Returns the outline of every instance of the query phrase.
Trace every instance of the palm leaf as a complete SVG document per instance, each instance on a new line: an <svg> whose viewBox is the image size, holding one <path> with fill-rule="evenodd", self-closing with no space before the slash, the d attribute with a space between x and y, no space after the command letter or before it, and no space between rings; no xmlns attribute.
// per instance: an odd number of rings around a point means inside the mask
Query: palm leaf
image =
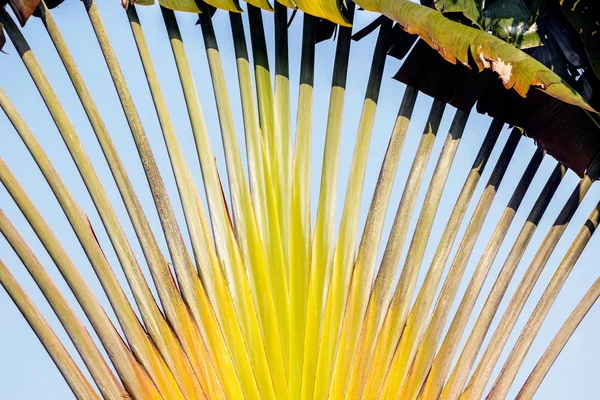
<svg viewBox="0 0 600 400"><path fill-rule="evenodd" d="M71 116L73 106L62 101L43 62L39 62L25 37L30 27L19 28L6 8L0 10L0 24L15 51L6 57L20 58L52 119L92 200L84 203L61 175L35 126L21 115L5 91L0 88L0 106L39 169L98 278L115 320L104 310L101 299L71 256L78 249L62 246L63 234L45 220L35 204L45 199L30 198L7 162L0 158L0 181L9 195L0 205L0 232L9 244L0 256L0 281L51 357L76 399L412 399L505 398L514 390L520 398L531 398L600 293L596 281L547 347L522 388L514 385L521 373L529 373L525 361L569 276L593 239L600 215L596 206L575 237L566 228L577 223L600 172L600 146L594 108L560 76L518 48L480 29L488 23L479 1L435 2L437 10L406 0L360 0L356 5L383 15L353 36L364 43L352 45L354 14L355 4L329 0L270 2L166 0L139 13L135 4L124 4L129 28L169 160L164 165L145 120L152 107L144 107L120 63L97 3L89 0L82 5L108 71L105 87L115 90L119 104L109 104L124 114L132 139L127 150L140 159L152 206L147 206L139 180L130 178L127 158L122 159L103 104L95 102L92 87L60 31L58 3L18 0L8 2L22 27L32 15L38 16L70 80L104 156L122 202L115 198ZM82 360L76 359L9 269L12 252L32 276ZM395 78L405 84L383 155L369 150L381 138L380 122L387 111L387 55L402 59L410 53ZM151 28L168 38L183 110L172 111L153 43L145 37ZM544 270L556 269L498 375L493 373ZM23 215L84 312L81 317L26 238L16 210ZM328 113L317 108L323 61L320 46L327 33L336 32ZM368 75L358 76L351 50L374 43ZM567 110L575 137L552 130L543 137L539 130L558 118L556 110ZM352 91L355 76L367 85L355 126L346 126L349 107L359 98ZM473 105L494 115L486 135L471 135L474 113ZM198 35L185 40L178 11L200 13ZM194 74L187 50L199 42L208 68L205 75ZM573 181L565 166L573 166L582 177L567 201L560 204L561 182ZM512 293L509 288L528 249L536 254ZM220 48L222 15L217 9L229 11L228 43ZM201 90L211 89L215 107L204 118ZM159 13L166 29L141 25L148 13ZM191 138L182 137L176 117L182 111L190 123ZM345 161L350 160L344 198L337 186ZM289 26L290 6L302 10L302 26ZM193 141L200 168L187 160L186 138ZM523 99L500 109L490 96ZM542 218L553 209L562 210L547 231ZM347 132L356 132L352 156L345 155ZM519 218L529 196L538 196L527 218ZM311 172L316 161L321 163L319 193ZM551 155L560 161L549 175L543 173ZM531 245L536 228L546 235L540 246ZM323 160L315 160L315 146L324 140ZM526 18L530 23L542 18L538 8ZM427 102L431 106L425 122L419 112ZM499 314L501 301L510 292L508 307ZM326 114L324 136L315 128ZM516 121L520 124L505 135L504 125ZM570 249L562 251L560 240L572 239ZM542 141L534 151L528 133ZM563 253L562 262L553 263L552 253ZM467 17L465 24L449 18L459 14ZM291 32L302 31L299 48ZM577 146L586 146L582 159L577 159ZM518 171L520 158L529 157L529 163ZM397 207L394 219L387 219L390 206ZM442 146L438 132L449 129ZM448 128L444 112L454 114ZM570 23L585 23L569 13ZM371 163L377 165L376 178L370 174ZM217 135L224 151L213 147ZM497 314L500 324L489 332ZM494 265L504 264L495 277ZM516 109L524 104L530 115ZM544 188L534 183L547 178ZM83 50L97 53L95 45Z"/></svg>

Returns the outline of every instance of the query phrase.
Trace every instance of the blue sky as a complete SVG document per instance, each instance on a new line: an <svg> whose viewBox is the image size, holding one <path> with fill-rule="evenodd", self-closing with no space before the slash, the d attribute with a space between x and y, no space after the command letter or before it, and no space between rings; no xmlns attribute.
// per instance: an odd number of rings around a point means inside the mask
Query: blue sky
<svg viewBox="0 0 600 400"><path fill-rule="evenodd" d="M103 115L155 232L161 230L137 152L81 1L68 1L52 12ZM72 394L43 348L5 292L0 290L0 399L71 399ZM0 56L0 83L28 123L79 203L87 213L116 274L124 282L124 277L92 202L49 114L15 50L9 42ZM53 229L108 312L113 315L96 277L59 206L36 166L4 114L0 112L0 155L13 171ZM23 31L73 122L108 193L145 271L145 264L117 190L91 128L65 71L40 21L33 18ZM103 1L98 4L154 151L183 230L185 226L160 129L125 14L117 1ZM538 399L597 399L597 361L600 357L600 345L596 333L600 327L600 309L594 307L572 338L538 392ZM172 117L189 163L200 188L201 176L192 135L167 37L158 7L145 8L137 7ZM591 240L565 286L527 357L509 396L514 396L548 343L585 292L598 276L596 268L600 237ZM341 210L375 38L374 34L352 45L340 162L338 218ZM487 130L490 119L474 112L470 118L436 217L419 282L423 279L463 182ZM362 228L404 87L391 78L401 64L398 60L388 59L371 144L361 212ZM178 13L178 18L210 133L218 165L224 178L225 168L215 104L200 29L195 15ZM335 42L329 41L317 45L312 153L312 200L313 218L316 210ZM487 219L465 274L469 278L535 147L530 139L522 139ZM432 100L422 94L418 99L399 166L383 233L383 241L387 237ZM600 187L595 185L578 211L543 273L514 330L522 328L546 285L600 195ZM241 147L244 143L236 72L228 16L217 11L214 20L231 96ZM555 164L551 157L546 157L516 217L483 289L487 293L532 205ZM79 364L80 359L42 295L4 239L0 237L0 256L32 297ZM547 231L579 179L569 171L538 229L508 290L512 293ZM33 232L4 188L0 186L0 206L17 226L72 304L76 301ZM452 107L447 107L420 193L405 248L410 245L410 239L433 170L454 113ZM295 119L302 19L299 14L290 29L290 61L292 80L292 115ZM479 185L459 233L460 238L509 131L505 127ZM366 12L358 12L355 26L360 29L374 17ZM272 18L265 18L269 50L273 56ZM498 364L500 368L518 336L513 333ZM484 297L476 305L474 316L483 304ZM500 309L502 313L509 299L507 294ZM163 237L159 235L160 244L167 255ZM463 283L458 299L466 287Z"/></svg>

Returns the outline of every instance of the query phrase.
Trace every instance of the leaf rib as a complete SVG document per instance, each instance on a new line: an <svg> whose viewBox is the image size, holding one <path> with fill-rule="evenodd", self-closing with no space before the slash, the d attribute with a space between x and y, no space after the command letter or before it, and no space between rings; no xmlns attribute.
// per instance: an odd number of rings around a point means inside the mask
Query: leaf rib
<svg viewBox="0 0 600 400"><path fill-rule="evenodd" d="M545 155L544 149L538 148L532 158L514 192L495 230L490 239L473 275L449 329L440 348L437 352L430 371L419 398L439 397L453 359L467 323L484 282L506 236L523 199Z"/></svg>
<svg viewBox="0 0 600 400"><path fill-rule="evenodd" d="M306 387L311 387L315 380L318 348L323 326L326 302L332 270L332 259L334 251L334 241L335 207L337 195L338 169L343 117L343 112L346 89L352 29L345 27L340 27L333 69L324 153L323 158L320 191L317 213L311 245L306 318L301 383L300 387L291 387L292 399L300 399L303 393L313 392ZM350 6L349 19L353 20L354 6L351 2Z"/></svg>
<svg viewBox="0 0 600 400"><path fill-rule="evenodd" d="M82 400L100 400L99 396L95 393L92 387L67 351L62 344L60 340L45 319L42 314L14 277L10 272L4 263L0 258L0 283L5 289L29 324L52 359L77 399Z"/></svg>
<svg viewBox="0 0 600 400"><path fill-rule="evenodd" d="M362 109L348 182L341 222L333 260L333 264L330 288L328 295L321 340L319 347L316 379L314 385L313 398L328 398L335 358L337 350L352 269L355 257L355 245L358 234L358 223L369 147L381 84L392 27L391 22L385 21L381 24L373 55L370 73ZM307 392L303 392L303 399L310 398L312 389L312 382L308 382Z"/></svg>

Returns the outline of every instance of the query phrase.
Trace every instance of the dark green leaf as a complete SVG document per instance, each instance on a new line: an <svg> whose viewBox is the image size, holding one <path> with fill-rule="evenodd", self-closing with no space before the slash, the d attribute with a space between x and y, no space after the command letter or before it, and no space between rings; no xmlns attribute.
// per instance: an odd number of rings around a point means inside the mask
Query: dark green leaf
<svg viewBox="0 0 600 400"><path fill-rule="evenodd" d="M549 35L544 38L544 45L530 48L525 50L525 52L533 57L571 84L573 83L572 78L569 73L568 62L560 48L552 36Z"/></svg>
<svg viewBox="0 0 600 400"><path fill-rule="evenodd" d="M552 16L547 16L540 19L540 26L552 36L560 48L566 59L574 66L579 68L584 66L586 57L580 40L569 26L565 26L568 22L564 21L565 24L561 24L561 22Z"/></svg>
<svg viewBox="0 0 600 400"><path fill-rule="evenodd" d="M597 0L559 0L565 15L569 20L582 40L591 65L597 77L600 77L600 2Z"/></svg>
<svg viewBox="0 0 600 400"><path fill-rule="evenodd" d="M485 30L521 49L529 48L541 45L541 40L538 32L537 25L528 23L530 13L523 0L493 0L486 3L483 15L483 26Z"/></svg>
<svg viewBox="0 0 600 400"><path fill-rule="evenodd" d="M475 25L481 26L482 8L483 0L435 0L434 3L436 9L444 13L461 13Z"/></svg>
<svg viewBox="0 0 600 400"><path fill-rule="evenodd" d="M531 4L530 9L528 21L529 25L533 25L541 15L542 15L546 12L547 6L546 0L531 0Z"/></svg>
<svg viewBox="0 0 600 400"><path fill-rule="evenodd" d="M585 99L596 109L600 109L600 78L596 77L593 71L589 70L582 74L577 82L577 87Z"/></svg>
<svg viewBox="0 0 600 400"><path fill-rule="evenodd" d="M492 79L498 79L490 70L479 73L460 64L451 64L447 62L434 50L423 41L419 41L414 47L400 69L393 78L432 97L446 102L457 108L464 110L471 109L488 83Z"/></svg>
<svg viewBox="0 0 600 400"><path fill-rule="evenodd" d="M531 137L549 153L559 161L579 175L583 175L593 160L600 152L600 127L595 120L595 116L589 114L580 108L562 102L554 98L544 95L538 91L533 91L524 99L513 92L504 90L497 81L493 81L486 87L477 104L477 112L486 113L493 117L498 118L510 124L524 128L527 135Z"/></svg>

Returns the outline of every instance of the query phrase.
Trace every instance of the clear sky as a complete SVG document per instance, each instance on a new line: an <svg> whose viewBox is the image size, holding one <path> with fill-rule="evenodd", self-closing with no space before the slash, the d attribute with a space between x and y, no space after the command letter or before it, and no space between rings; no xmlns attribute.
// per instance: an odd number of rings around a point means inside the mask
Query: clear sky
<svg viewBox="0 0 600 400"><path fill-rule="evenodd" d="M135 147L81 1L69 0L52 12L104 117L154 229L159 232L160 226ZM54 400L73 398L71 392L41 345L5 292L0 289L0 399ZM123 283L124 278L104 229L74 165L37 91L10 42L0 56L0 84L25 118L77 200L87 213L112 266ZM4 114L0 112L0 153L49 223L110 315L114 316L95 275L62 212L38 169ZM146 269L140 249L101 151L67 75L40 21L32 17L24 32L75 126L115 206L142 266ZM97 2L132 92L183 229L183 218L160 129L125 14L117 0ZM598 399L597 361L600 357L600 342L596 339L600 324L600 307L590 312L561 355L539 390L537 399ZM137 7L179 137L198 184L202 188L200 171L190 127L166 33L158 7L145 8ZM589 243L531 349L510 393L513 398L548 343L597 276L600 237L596 236ZM338 218L341 210L375 38L373 34L352 46L340 163ZM391 78L400 65L400 61L388 58L370 150L362 204L361 227L365 219L404 86ZM430 240L419 282L431 260L452 208L487 129L490 119L472 112L442 199ZM178 18L194 74L221 175L225 179L225 167L211 83L197 16L179 13ZM316 210L335 42L329 41L317 45L312 153L312 200L313 218ZM466 272L470 276L535 147L531 139L522 139L490 212ZM387 238L432 100L422 94L418 99L400 163L388 210L383 239ZM600 187L595 185L578 211L543 273L516 327L516 333L522 328L546 285L600 195ZM244 144L237 80L228 15L220 10L214 18L242 149ZM487 293L532 205L555 164L553 159L546 157L515 219L483 290ZM32 297L79 364L80 359L40 292L4 239L0 237L0 256ZM4 188L0 186L0 206L16 225L73 305L74 299L56 268ZM554 219L579 178L569 171L532 241L507 293L512 293ZM435 164L454 113L452 107L447 107L411 223L410 238ZM293 122L295 117L302 17L298 14L290 29ZM505 127L474 198L478 198L509 132ZM271 57L274 53L272 18L265 14L266 33ZM359 28L372 21L373 15L358 11L355 27ZM513 333L496 369L494 378L518 336ZM477 315L485 298L479 300L473 314ZM471 203L465 222L472 214L475 202ZM167 254L163 238L158 236L163 250ZM508 294L499 311L506 307ZM459 239L466 226L464 220Z"/></svg>

